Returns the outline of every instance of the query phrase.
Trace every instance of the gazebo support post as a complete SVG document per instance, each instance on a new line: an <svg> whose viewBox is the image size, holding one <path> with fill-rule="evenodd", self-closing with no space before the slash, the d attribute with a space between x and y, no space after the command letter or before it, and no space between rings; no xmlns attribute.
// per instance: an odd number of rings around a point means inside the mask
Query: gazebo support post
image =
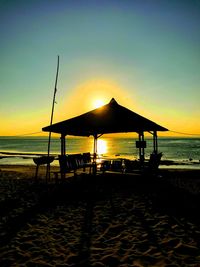
<svg viewBox="0 0 200 267"><path fill-rule="evenodd" d="M145 156L145 151L144 142L145 144L144 139L144 132L142 132L142 145L143 143L142 148L142 161L144 164Z"/></svg>
<svg viewBox="0 0 200 267"><path fill-rule="evenodd" d="M93 165L94 163L93 174L95 175L97 170L97 166L96 162L97 156L97 146L98 138L102 136L104 134L98 134L100 135L97 134L92 135L94 136L94 143L93 158Z"/></svg>
<svg viewBox="0 0 200 267"><path fill-rule="evenodd" d="M96 161L97 153L97 145L98 135L96 134L94 134L94 141L93 156L93 165L94 163L93 170L93 174L96 175L97 169Z"/></svg>
<svg viewBox="0 0 200 267"><path fill-rule="evenodd" d="M139 144L139 157L140 163L141 161L141 147ZM140 145L141 139L141 134L140 132L138 138L139 136L139 143Z"/></svg>
<svg viewBox="0 0 200 267"><path fill-rule="evenodd" d="M66 143L65 136L63 133L61 136L61 156L64 156L66 153ZM65 173L61 173L61 178L62 180L65 179Z"/></svg>
<svg viewBox="0 0 200 267"><path fill-rule="evenodd" d="M144 132L139 132L139 158L141 165L142 166L143 166L145 158L145 154L144 139Z"/></svg>
<svg viewBox="0 0 200 267"><path fill-rule="evenodd" d="M95 133L94 137L94 141L93 154L93 162L96 162L97 150L97 141L98 137Z"/></svg>
<svg viewBox="0 0 200 267"><path fill-rule="evenodd" d="M61 139L60 137L61 141L61 156L65 155L66 151L66 144L65 139L65 135L61 135Z"/></svg>
<svg viewBox="0 0 200 267"><path fill-rule="evenodd" d="M158 146L157 135L157 131L154 131L153 134L153 140L154 154L157 154L158 152Z"/></svg>

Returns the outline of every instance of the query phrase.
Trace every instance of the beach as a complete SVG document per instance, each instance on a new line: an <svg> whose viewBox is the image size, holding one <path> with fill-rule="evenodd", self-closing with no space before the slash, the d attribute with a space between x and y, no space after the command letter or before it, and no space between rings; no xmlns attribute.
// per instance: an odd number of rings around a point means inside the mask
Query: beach
<svg viewBox="0 0 200 267"><path fill-rule="evenodd" d="M139 266L200 266L200 220L198 212L200 202L199 175L199 170L194 171L188 170L162 170L157 178L146 175L143 177L137 174L125 175L114 173L107 173L95 177L85 174L70 177L61 183L50 182L46 185L45 178L45 167L39 168L38 181L34 180L35 172L35 166L10 166L0 166L0 210L1 214L0 231L1 237L0 266Z"/></svg>
<svg viewBox="0 0 200 267"><path fill-rule="evenodd" d="M0 80L1 93L0 126L0 267L179 267L200 267L200 111L199 106L200 92L199 88L200 52L200 0L187 1L175 0L125 1L121 0L103 1L92 0L78 1L17 1L5 0L0 2L1 25L0 30L1 36L0 53L1 57Z"/></svg>

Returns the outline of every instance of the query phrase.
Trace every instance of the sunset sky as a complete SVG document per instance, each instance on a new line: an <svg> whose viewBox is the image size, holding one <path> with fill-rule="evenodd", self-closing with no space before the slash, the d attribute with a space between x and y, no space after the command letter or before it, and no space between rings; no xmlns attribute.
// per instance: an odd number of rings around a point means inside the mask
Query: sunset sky
<svg viewBox="0 0 200 267"><path fill-rule="evenodd" d="M0 47L0 90L1 94L0 113L0 135L18 135L35 132L40 132L43 127L49 124L56 72L57 56L60 55L60 69L59 73L56 100L54 122L69 118L93 109L95 101L103 101L106 105L113 96L118 103L140 114L173 131L196 134L200 134L200 0L194 0L99 0L63 0L55 1L0 0L0 34L1 38Z"/></svg>

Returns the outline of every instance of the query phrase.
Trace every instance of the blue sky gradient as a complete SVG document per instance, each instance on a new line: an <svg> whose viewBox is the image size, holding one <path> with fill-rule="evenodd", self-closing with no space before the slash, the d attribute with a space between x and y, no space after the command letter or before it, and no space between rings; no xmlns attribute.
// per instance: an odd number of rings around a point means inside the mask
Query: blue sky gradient
<svg viewBox="0 0 200 267"><path fill-rule="evenodd" d="M106 85L102 90L107 92L106 99L107 103L113 96L121 104L172 130L193 133L200 133L200 87L200 1L162 0L138 1L140 0L90 1L85 0L79 1L25 1L21 0L15 1L0 1L0 14L1 20L0 31L1 35L0 52L1 59L0 72L0 81L1 99L0 114L1 126L0 135L22 134L28 132L40 131L43 126L48 125L49 121L55 76L57 55L60 55L60 68L58 84L57 104L55 108L55 121L77 115L92 109L90 98L79 96L88 89L88 95L99 94L100 87Z"/></svg>

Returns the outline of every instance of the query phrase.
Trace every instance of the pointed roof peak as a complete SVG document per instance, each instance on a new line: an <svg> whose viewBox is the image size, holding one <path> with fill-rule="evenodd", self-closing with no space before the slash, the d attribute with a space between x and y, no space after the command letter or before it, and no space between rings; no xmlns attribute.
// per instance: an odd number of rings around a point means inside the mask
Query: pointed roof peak
<svg viewBox="0 0 200 267"><path fill-rule="evenodd" d="M109 103L110 104L118 104L116 100L115 100L113 97Z"/></svg>

